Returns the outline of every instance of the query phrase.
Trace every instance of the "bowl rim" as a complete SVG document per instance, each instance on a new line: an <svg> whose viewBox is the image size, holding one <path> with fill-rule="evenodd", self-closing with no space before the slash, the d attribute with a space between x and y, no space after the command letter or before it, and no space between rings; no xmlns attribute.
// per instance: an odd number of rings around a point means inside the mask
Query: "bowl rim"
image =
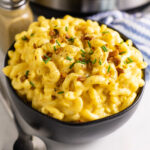
<svg viewBox="0 0 150 150"><path fill-rule="evenodd" d="M48 119L50 119L60 124L62 124L68 126L72 126L76 127L83 126L95 125L101 123L102 123L118 118L122 116L127 112L131 110L140 100L143 94L146 83L146 78L145 71L146 73L146 68L141 70L144 72L143 73L143 78L145 82L144 86L139 88L138 91L137 95L134 101L131 105L119 112L109 116L102 118L91 121L85 122L80 122L76 123L72 122L67 122L60 120L57 119L47 115L35 109L22 99L17 93L16 90L12 87L11 83L11 79L9 79L5 74L5 78L7 83L9 87L16 97L16 99L20 101L25 105L31 110L37 113L42 117L44 117ZM106 24L102 23L101 23L97 21L99 24L100 25L105 24L103 25L107 25L107 27L116 31L120 34L121 38L125 41L129 39L128 37L121 32L114 28ZM4 66L5 68L8 64L8 58L9 60L8 52L11 50L13 50L14 52L15 48L14 49L15 40L8 50L5 56L4 62ZM140 51L134 43L133 42L133 46L139 50Z"/></svg>

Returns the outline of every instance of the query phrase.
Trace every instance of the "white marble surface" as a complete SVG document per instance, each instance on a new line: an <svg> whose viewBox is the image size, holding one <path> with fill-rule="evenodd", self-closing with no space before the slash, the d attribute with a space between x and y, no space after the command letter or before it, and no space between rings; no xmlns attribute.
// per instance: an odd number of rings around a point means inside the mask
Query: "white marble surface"
<svg viewBox="0 0 150 150"><path fill-rule="evenodd" d="M147 81L146 87L145 90L144 95L139 106L137 110L130 120L123 126L119 129L110 135L107 136L102 139L99 139L95 142L82 145L69 145L50 141L51 146L51 150L92 150L90 149L99 150L113 150L111 149L120 150L150 150L150 81ZM2 97L0 94L0 150L11 150L14 142L17 137L17 131L11 118L6 111L2 102ZM4 80L3 75L1 71L2 65L2 63L0 65L0 78L1 84ZM35 144L36 146L40 145L38 141L35 138ZM0 61L2 62L3 60L3 56L0 52ZM6 88L0 87L0 92L1 92ZM43 150L42 148L38 149L37 147L36 150Z"/></svg>

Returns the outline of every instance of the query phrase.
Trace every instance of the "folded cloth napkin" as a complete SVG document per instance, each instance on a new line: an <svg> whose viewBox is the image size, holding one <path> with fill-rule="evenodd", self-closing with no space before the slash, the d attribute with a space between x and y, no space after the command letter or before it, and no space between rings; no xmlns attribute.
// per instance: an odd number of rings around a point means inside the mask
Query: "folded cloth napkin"
<svg viewBox="0 0 150 150"><path fill-rule="evenodd" d="M127 13L116 10L112 11L110 11L101 13L88 17L88 19L90 19L98 21L102 23L104 23L116 29L128 37L129 37L142 53L144 56L144 60L148 63L148 67L147 71L150 72L150 14L147 14L145 15L141 13L138 13L131 15Z"/></svg>

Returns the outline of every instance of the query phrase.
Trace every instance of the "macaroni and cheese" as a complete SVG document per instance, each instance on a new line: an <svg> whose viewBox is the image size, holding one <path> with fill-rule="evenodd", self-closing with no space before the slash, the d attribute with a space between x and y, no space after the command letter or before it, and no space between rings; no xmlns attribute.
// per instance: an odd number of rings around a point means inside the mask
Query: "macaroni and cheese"
<svg viewBox="0 0 150 150"><path fill-rule="evenodd" d="M13 88L17 91L18 95L30 102L31 102L33 108L51 117L68 122L85 122L94 120L108 116L119 112L131 105L137 96L138 89L144 85L143 74L142 69L146 68L147 64L143 60L141 52L134 47L131 40L124 41L119 34L119 33L109 28L105 25L99 25L98 22L76 18L67 15L62 19L47 19L41 16L38 19L38 21L31 24L28 30L16 35L15 50L11 50L8 52L9 58L8 65L3 70L6 76L10 77Z"/></svg>

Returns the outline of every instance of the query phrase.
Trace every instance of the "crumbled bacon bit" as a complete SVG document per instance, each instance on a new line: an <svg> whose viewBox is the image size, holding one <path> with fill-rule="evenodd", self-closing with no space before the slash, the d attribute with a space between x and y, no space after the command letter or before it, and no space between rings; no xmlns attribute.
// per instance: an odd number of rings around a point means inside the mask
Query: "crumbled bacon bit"
<svg viewBox="0 0 150 150"><path fill-rule="evenodd" d="M79 76L77 79L77 81L81 81L82 82L86 80L86 77L82 76Z"/></svg>
<svg viewBox="0 0 150 150"><path fill-rule="evenodd" d="M124 71L122 68L117 67L116 69L118 73L119 76L120 74L125 72Z"/></svg>
<svg viewBox="0 0 150 150"><path fill-rule="evenodd" d="M36 88L32 86L31 89L34 90Z"/></svg>
<svg viewBox="0 0 150 150"><path fill-rule="evenodd" d="M109 52L109 54L108 58L116 56L120 53L119 52L118 50L114 50L116 51Z"/></svg>
<svg viewBox="0 0 150 150"><path fill-rule="evenodd" d="M23 82L26 80L26 76L24 75L20 77L20 81Z"/></svg>
<svg viewBox="0 0 150 150"><path fill-rule="evenodd" d="M55 39L52 39L51 38L50 43L54 44L55 43Z"/></svg>
<svg viewBox="0 0 150 150"><path fill-rule="evenodd" d="M119 58L115 57L113 57L112 62L114 62L115 66L118 66L121 62L121 60Z"/></svg>
<svg viewBox="0 0 150 150"><path fill-rule="evenodd" d="M109 53L107 60L110 61L114 62L114 63L116 66L120 64L121 62L121 60L115 56L119 55L119 51L117 50L110 52Z"/></svg>
<svg viewBox="0 0 150 150"><path fill-rule="evenodd" d="M43 60L46 60L47 58L44 54L42 57Z"/></svg>
<svg viewBox="0 0 150 150"><path fill-rule="evenodd" d="M54 95L52 95L52 99L56 99L56 96Z"/></svg>
<svg viewBox="0 0 150 150"><path fill-rule="evenodd" d="M93 37L85 36L83 36L83 40L90 40L88 41L92 40Z"/></svg>
<svg viewBox="0 0 150 150"><path fill-rule="evenodd" d="M59 33L60 32L56 29L54 29L55 34L58 35Z"/></svg>
<svg viewBox="0 0 150 150"><path fill-rule="evenodd" d="M89 62L87 65L87 68L90 72L92 69L92 62Z"/></svg>
<svg viewBox="0 0 150 150"><path fill-rule="evenodd" d="M95 50L95 48L96 47L92 46L92 50Z"/></svg>
<svg viewBox="0 0 150 150"><path fill-rule="evenodd" d="M55 34L54 30L52 30L49 32L50 36L54 36Z"/></svg>
<svg viewBox="0 0 150 150"><path fill-rule="evenodd" d="M36 50L37 47L36 44L34 42L33 46Z"/></svg>
<svg viewBox="0 0 150 150"><path fill-rule="evenodd" d="M48 52L45 54L49 57L52 57L53 52L52 54L52 52Z"/></svg>
<svg viewBox="0 0 150 150"><path fill-rule="evenodd" d="M53 29L55 30L52 30L49 32L50 36L55 37L55 38L59 35L59 31L57 29Z"/></svg>
<svg viewBox="0 0 150 150"><path fill-rule="evenodd" d="M67 33L65 37L67 38L65 39L67 39L71 38L70 37Z"/></svg>
<svg viewBox="0 0 150 150"><path fill-rule="evenodd" d="M120 47L119 46L119 45L115 45L115 47L118 51Z"/></svg>
<svg viewBox="0 0 150 150"><path fill-rule="evenodd" d="M34 43L33 46L33 48L36 48L34 49L42 47L43 44L38 46Z"/></svg>
<svg viewBox="0 0 150 150"><path fill-rule="evenodd" d="M57 48L57 49L55 53L58 54L62 51L62 47L61 47Z"/></svg>

